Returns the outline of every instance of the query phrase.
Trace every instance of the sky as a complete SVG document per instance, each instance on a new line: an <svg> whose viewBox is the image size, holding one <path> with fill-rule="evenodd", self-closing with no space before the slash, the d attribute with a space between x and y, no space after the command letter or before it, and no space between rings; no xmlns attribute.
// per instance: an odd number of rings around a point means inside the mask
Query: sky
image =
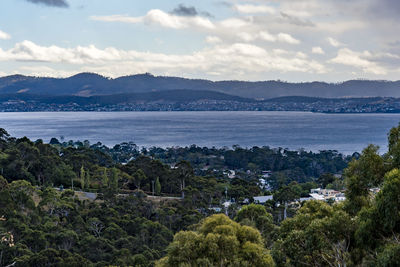
<svg viewBox="0 0 400 267"><path fill-rule="evenodd" d="M112 78L147 72L155 75L220 80L283 80L293 82L318 81L339 82L352 79L400 80L400 1L396 0L205 0L198 1L151 0L0 0L0 76L19 74L39 76L66 77L82 72L94 72Z"/></svg>

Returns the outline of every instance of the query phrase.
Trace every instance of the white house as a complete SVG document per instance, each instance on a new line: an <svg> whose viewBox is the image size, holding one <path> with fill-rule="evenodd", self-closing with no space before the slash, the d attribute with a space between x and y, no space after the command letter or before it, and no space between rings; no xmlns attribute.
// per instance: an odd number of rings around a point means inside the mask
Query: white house
<svg viewBox="0 0 400 267"><path fill-rule="evenodd" d="M265 204L267 201L272 200L273 200L273 195L270 195L266 196L258 196L254 197L254 203L259 204Z"/></svg>

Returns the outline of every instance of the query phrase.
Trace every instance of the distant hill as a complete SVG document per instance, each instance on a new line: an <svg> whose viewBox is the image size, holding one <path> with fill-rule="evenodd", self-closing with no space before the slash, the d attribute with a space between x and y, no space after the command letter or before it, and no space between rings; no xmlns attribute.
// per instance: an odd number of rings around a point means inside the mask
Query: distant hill
<svg viewBox="0 0 400 267"><path fill-rule="evenodd" d="M386 100L394 100L398 101L398 99L386 97L385 98L381 97L358 97L360 98L355 97L337 98L324 98L318 97L296 96L285 96L283 97L272 98L270 99L264 100L261 102L272 103L314 103L321 102L319 103L338 102L336 103L345 102L351 102L349 101L355 102L359 104L368 104Z"/></svg>
<svg viewBox="0 0 400 267"><path fill-rule="evenodd" d="M114 79L110 79L93 73L81 73L68 78L56 78L34 77L19 75L8 76L0 78L0 95L9 94L20 94L43 95L61 96L70 95L85 96L144 93L170 91L175 90L210 91L247 98L260 99L265 99L288 96L301 96L331 98L350 97L400 97L400 81L383 81L361 80L352 80L341 83L309 82L301 83L291 83L280 81L262 81L258 82L236 81L219 81L215 82L207 80L195 79L188 79L176 77L170 77L154 76L150 74L142 74L122 77Z"/></svg>
<svg viewBox="0 0 400 267"><path fill-rule="evenodd" d="M227 101L245 102L247 103L256 102L255 100L229 95L222 93L210 91L177 90L171 90L169 91L141 93L122 94L106 95L99 95L87 97L68 95L58 96L40 95L36 95L28 93L20 94L0 94L0 102L9 101L33 101L38 103L51 104L62 104L75 103L79 105L90 105L92 104L107 105L142 103L158 102L163 103L183 103L204 100Z"/></svg>

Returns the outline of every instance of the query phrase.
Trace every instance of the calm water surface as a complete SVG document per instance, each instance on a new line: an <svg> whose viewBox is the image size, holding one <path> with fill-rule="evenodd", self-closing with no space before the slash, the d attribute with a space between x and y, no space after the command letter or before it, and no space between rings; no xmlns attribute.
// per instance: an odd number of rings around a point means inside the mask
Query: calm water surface
<svg viewBox="0 0 400 267"><path fill-rule="evenodd" d="M397 126L400 120L400 114L322 114L303 112L36 112L30 113L0 113L0 127L5 129L13 136L19 137L26 136L34 140L41 139L48 142L52 136L58 138L64 136L65 140L88 140L92 142L99 141L109 146L126 141L133 141L140 146L158 146L162 147L183 146L194 144L201 146L231 146L237 144L244 147L259 146L283 147L293 149L303 149L316 151L326 149L334 149L347 154L362 150L365 146L371 143L381 145L381 153L387 149L387 134L391 127Z"/></svg>

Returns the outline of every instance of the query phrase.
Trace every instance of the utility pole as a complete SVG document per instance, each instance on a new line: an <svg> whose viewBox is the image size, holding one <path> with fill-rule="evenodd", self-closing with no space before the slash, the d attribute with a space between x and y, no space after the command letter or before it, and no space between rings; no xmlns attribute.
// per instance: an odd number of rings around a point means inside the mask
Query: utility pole
<svg viewBox="0 0 400 267"><path fill-rule="evenodd" d="M154 197L154 193L155 189L154 191L154 185L155 181L153 179L152 184L152 193Z"/></svg>

